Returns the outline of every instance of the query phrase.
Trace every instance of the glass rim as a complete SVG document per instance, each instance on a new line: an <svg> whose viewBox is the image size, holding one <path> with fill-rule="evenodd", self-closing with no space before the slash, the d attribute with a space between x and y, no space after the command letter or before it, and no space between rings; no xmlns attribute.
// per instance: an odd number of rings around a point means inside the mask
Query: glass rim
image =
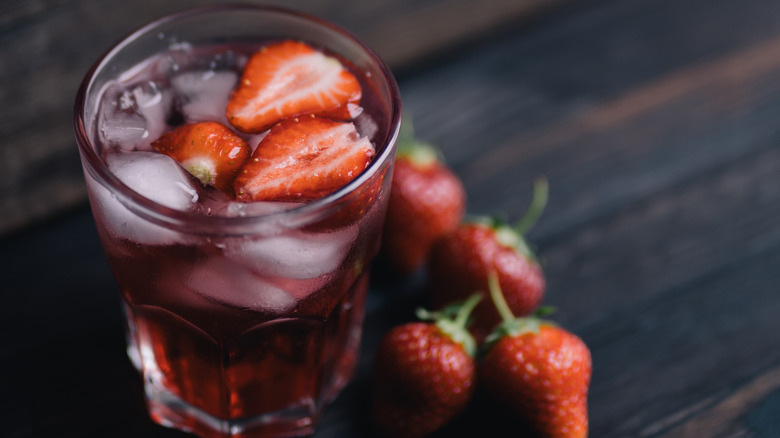
<svg viewBox="0 0 780 438"><path fill-rule="evenodd" d="M180 224L188 224L187 232L195 233L201 229L222 234L229 229L251 227L269 220L284 220L288 218L316 216L352 193L376 174L392 159L394 147L389 147L396 142L400 132L401 116L400 90L389 68L376 52L347 30L333 23L310 14L282 6L238 3L192 7L168 14L137 28L115 42L95 61L85 75L76 94L73 119L76 142L87 171L102 185L115 194L120 202L134 213L157 224L176 228ZM175 209L156 202L140 194L125 184L111 172L106 164L99 156L87 132L84 117L87 101L87 95L98 73L118 52L141 36L153 31L162 25L186 17L216 12L244 9L297 17L326 28L347 38L361 48L381 72L382 79L389 89L390 123L386 137L377 141L376 146L380 152L363 172L347 184L332 193L321 198L278 211L236 216L211 215Z"/></svg>

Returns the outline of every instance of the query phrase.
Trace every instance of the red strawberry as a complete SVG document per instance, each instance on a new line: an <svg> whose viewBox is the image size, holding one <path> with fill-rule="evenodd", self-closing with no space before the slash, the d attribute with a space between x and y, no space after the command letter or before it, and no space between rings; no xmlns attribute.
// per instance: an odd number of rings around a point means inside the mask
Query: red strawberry
<svg viewBox="0 0 780 438"><path fill-rule="evenodd" d="M227 120L238 130L248 133L260 133L279 120L306 114L313 114L343 119L351 116L353 107L361 100L361 87L356 77L337 60L324 54L301 42L288 40L263 47L250 58L245 67L238 86L231 96L226 109Z"/></svg>
<svg viewBox="0 0 780 438"><path fill-rule="evenodd" d="M491 295L505 322L489 337L489 348L481 363L479 374L481 386L502 408L518 415L543 438L586 438L588 434L588 419L587 398L592 369L591 355L587 346L580 338L548 321L541 320L536 316L515 319L502 296L497 280L494 275L490 282Z"/></svg>
<svg viewBox="0 0 780 438"><path fill-rule="evenodd" d="M322 216L319 220L303 227L307 230L314 232L328 232L348 226L368 216L374 217L362 222L365 234L361 233L360 238L371 236L368 241L373 242L368 247L367 256L372 259L379 251L380 240L375 238L381 233L381 223L386 211L388 194L391 179L388 175L391 169L392 162L386 162L382 167L378 168L376 172L359 186L349 193L330 204L329 214Z"/></svg>
<svg viewBox="0 0 780 438"><path fill-rule="evenodd" d="M437 308L455 300L461 300L478 290L487 296L487 284L489 273L496 272L510 308L518 315L530 314L537 308L544 294L545 279L541 268L525 241L522 235L535 221L546 203L547 191L546 181L540 180L535 186L533 202L525 216L515 228L495 220L481 219L472 223L464 223L434 243L428 261L428 275L434 307ZM475 309L470 330L480 342L500 321L498 313L489 303L483 302Z"/></svg>
<svg viewBox="0 0 780 438"><path fill-rule="evenodd" d="M225 126L217 122L202 122L182 126L163 135L152 143L154 149L173 158L180 163L182 167L198 179L205 185L211 185L232 196L232 182L239 169L250 156L251 150L244 140L238 136Z"/></svg>
<svg viewBox="0 0 780 438"><path fill-rule="evenodd" d="M440 313L420 312L420 316L427 319L435 318L435 323L420 322L410 323L394 328L383 337L379 344L374 363L373 417L375 424L382 434L392 437L417 438L432 433L457 416L467 407L473 391L475 367L473 356L475 343L464 327L469 314L481 296L475 295L461 305L452 306Z"/></svg>
<svg viewBox="0 0 780 438"><path fill-rule="evenodd" d="M263 139L234 181L236 200L247 202L254 201L303 201L317 199L329 194L344 186L360 174L370 163L375 153L374 147L367 138L360 138L353 124L333 121L312 116L288 119L276 124Z"/></svg>
<svg viewBox="0 0 780 438"><path fill-rule="evenodd" d="M434 242L443 235L455 229L464 215L466 196L464 187L456 175L439 160L437 153L433 146L412 140L399 143L383 236L382 251L385 257L398 272L405 275L411 274L423 265Z"/></svg>

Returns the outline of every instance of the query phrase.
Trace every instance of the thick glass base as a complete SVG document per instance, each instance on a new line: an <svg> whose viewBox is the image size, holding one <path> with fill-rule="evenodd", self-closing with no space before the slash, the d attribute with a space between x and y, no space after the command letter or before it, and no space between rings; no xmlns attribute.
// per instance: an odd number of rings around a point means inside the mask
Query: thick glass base
<svg viewBox="0 0 780 438"><path fill-rule="evenodd" d="M323 320L285 318L260 324L231 337L219 341L179 316L157 306L125 306L128 317L128 355L143 376L149 413L152 419L160 425L193 433L203 438L225 438L229 437L266 438L303 436L312 434L323 409L334 400L351 379L357 362L369 275L365 272L327 312L328 317Z"/></svg>
<svg viewBox="0 0 780 438"><path fill-rule="evenodd" d="M203 438L223 438L227 437L254 438L296 437L309 435L313 433L319 410L313 403L288 408L283 411L263 414L256 417L226 421L212 416L205 412L188 404L169 392L162 389L151 383L147 383L145 387L149 413L152 420L163 426L193 433Z"/></svg>

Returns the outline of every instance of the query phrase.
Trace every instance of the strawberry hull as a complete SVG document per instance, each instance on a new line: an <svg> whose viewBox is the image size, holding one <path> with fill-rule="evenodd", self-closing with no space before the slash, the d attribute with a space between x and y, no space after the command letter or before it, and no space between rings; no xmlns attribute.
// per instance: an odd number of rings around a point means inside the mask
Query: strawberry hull
<svg viewBox="0 0 780 438"><path fill-rule="evenodd" d="M144 380L149 413L155 422L206 437L265 437L298 436L312 433L323 410L349 381L357 360L371 263L379 250L400 117L398 90L388 70L372 52L345 32L313 18L281 8L246 6L216 6L183 12L145 27L109 51L89 73L77 95L75 122L84 173L98 233L121 295L127 320L128 355ZM361 85L360 101L337 113L339 118L351 117L357 133L375 149L371 163L343 187L329 189L318 199L240 202L222 180L212 185L209 178L226 174L210 162L211 139L185 150L178 147L206 139L195 130L174 139L164 149L153 141L178 128L216 121L256 149L265 134L246 133L230 126L223 111L247 60L260 47L278 40L298 39L298 33L314 47L347 67Z"/></svg>

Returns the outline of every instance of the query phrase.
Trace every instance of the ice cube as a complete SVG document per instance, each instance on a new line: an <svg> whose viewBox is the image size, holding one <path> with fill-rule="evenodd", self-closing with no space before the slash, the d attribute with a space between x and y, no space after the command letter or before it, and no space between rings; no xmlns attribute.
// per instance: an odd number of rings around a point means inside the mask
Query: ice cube
<svg viewBox="0 0 780 438"><path fill-rule="evenodd" d="M101 141L106 144L118 147L124 150L133 150L143 143L144 138L148 135L145 119L139 113L124 111L109 111L103 110L100 115L100 133Z"/></svg>
<svg viewBox="0 0 780 438"><path fill-rule="evenodd" d="M184 277L184 284L188 289L202 296L235 306L254 309L276 314L289 310L295 305L296 301L289 293L271 284L255 275L245 267L222 257L215 256L196 266Z"/></svg>
<svg viewBox="0 0 780 438"><path fill-rule="evenodd" d="M311 233L295 230L282 234L257 238L232 238L225 241L225 256L248 267L260 275L296 279L311 279L334 272L340 266L357 236L358 228L354 225L343 229L326 233Z"/></svg>
<svg viewBox="0 0 780 438"><path fill-rule="evenodd" d="M248 147L249 146L250 147L252 152L254 152L257 148L262 140L263 140L270 130L267 130L263 132L252 136L247 140Z"/></svg>
<svg viewBox="0 0 780 438"><path fill-rule="evenodd" d="M138 148L144 150L151 150L151 143L159 138L165 131L167 127L167 120L171 113L173 97L171 90L162 88L154 82L149 81L134 88L132 92L136 102L138 111L145 118L147 134Z"/></svg>
<svg viewBox="0 0 780 438"><path fill-rule="evenodd" d="M217 72L209 70L183 73L173 78L171 82L178 96L182 101L180 110L187 122L218 121L227 124L225 110L230 94L239 79L237 73L228 71Z"/></svg>
<svg viewBox="0 0 780 438"><path fill-rule="evenodd" d="M295 208L303 204L299 203L283 202L252 202L248 203L240 202L231 202L226 204L224 210L222 211L224 215L232 217L240 217L266 215L276 213Z"/></svg>
<svg viewBox="0 0 780 438"><path fill-rule="evenodd" d="M172 106L172 91L160 87L157 83L148 81L126 89L119 83L112 84L107 87L103 95L99 121L99 133L101 141L105 144L124 150L151 150L151 143L158 138L165 131Z"/></svg>
<svg viewBox="0 0 780 438"><path fill-rule="evenodd" d="M192 184L192 180L176 161L166 155L152 152L133 152L135 153L113 154L108 156L106 161L109 168L116 177L133 190L146 197L158 203L174 209L187 211L193 208L198 199L198 192Z"/></svg>
<svg viewBox="0 0 780 438"><path fill-rule="evenodd" d="M107 159L107 163L112 172L126 185L143 196L168 207L186 211L193 209L198 198L198 193L190 179L172 158L165 155L148 152L133 152L110 155ZM88 187L95 207L107 229L115 236L143 244L162 245L185 241L184 236L177 232L150 222L127 209L118 199L116 195L91 178L87 178Z"/></svg>
<svg viewBox="0 0 780 438"><path fill-rule="evenodd" d="M271 202L260 202L246 203L236 202L220 191L207 188L201 191L198 202L199 206L198 211L205 215L227 217L252 217L269 215L294 208L301 204L293 203ZM291 220L283 215L277 215L259 220L251 225L253 232L265 234L279 234L291 226L287 223Z"/></svg>
<svg viewBox="0 0 780 438"><path fill-rule="evenodd" d="M365 112L362 112L355 118L354 122L356 129L361 137L366 137L371 139L375 136L378 131L378 126L375 120L369 115Z"/></svg>

